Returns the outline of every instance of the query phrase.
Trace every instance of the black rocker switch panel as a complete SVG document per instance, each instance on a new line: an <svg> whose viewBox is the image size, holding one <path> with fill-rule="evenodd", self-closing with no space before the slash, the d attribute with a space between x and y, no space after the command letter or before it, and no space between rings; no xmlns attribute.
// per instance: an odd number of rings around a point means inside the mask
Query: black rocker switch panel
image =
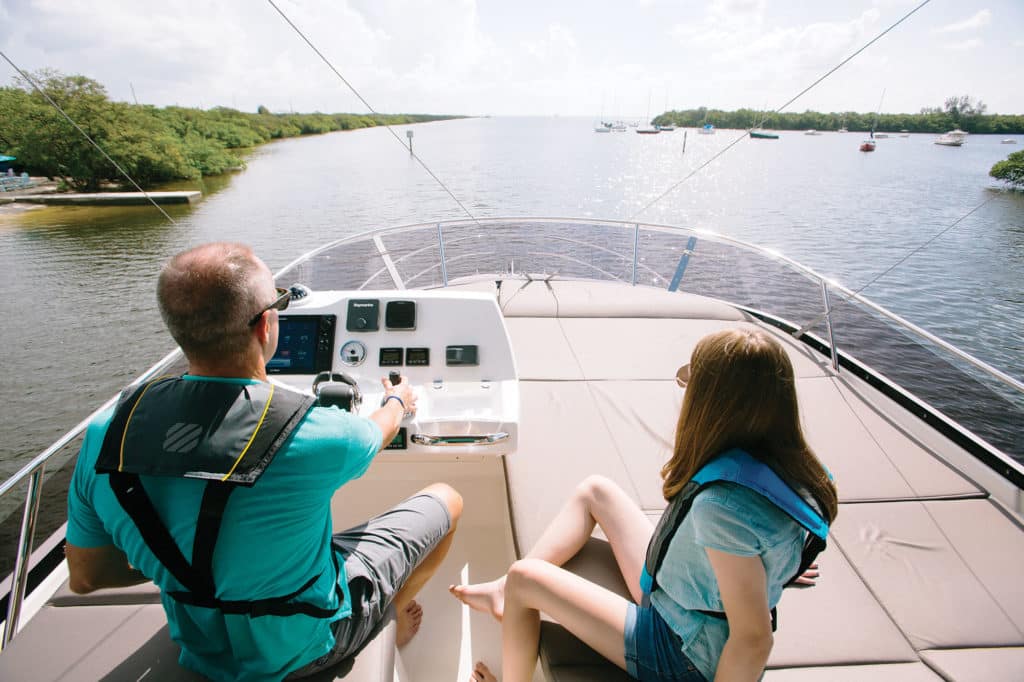
<svg viewBox="0 0 1024 682"><path fill-rule="evenodd" d="M316 347L314 365L313 369L314 373L331 369L333 357L335 315L325 315L318 318Z"/></svg>
<svg viewBox="0 0 1024 682"><path fill-rule="evenodd" d="M446 364L449 366L475 366L479 364L478 355L478 345L460 345L456 346L446 346Z"/></svg>
<svg viewBox="0 0 1024 682"><path fill-rule="evenodd" d="M346 325L348 331L358 332L379 331L379 315L380 301L375 299L353 299L348 302Z"/></svg>

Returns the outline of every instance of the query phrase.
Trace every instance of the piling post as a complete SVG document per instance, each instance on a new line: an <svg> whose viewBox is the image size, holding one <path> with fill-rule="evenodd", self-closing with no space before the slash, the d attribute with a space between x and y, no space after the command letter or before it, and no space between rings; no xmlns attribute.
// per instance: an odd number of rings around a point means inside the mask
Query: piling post
<svg viewBox="0 0 1024 682"><path fill-rule="evenodd" d="M408 145L411 156L413 153L413 138L414 134L413 130L407 130L406 135L408 139Z"/></svg>

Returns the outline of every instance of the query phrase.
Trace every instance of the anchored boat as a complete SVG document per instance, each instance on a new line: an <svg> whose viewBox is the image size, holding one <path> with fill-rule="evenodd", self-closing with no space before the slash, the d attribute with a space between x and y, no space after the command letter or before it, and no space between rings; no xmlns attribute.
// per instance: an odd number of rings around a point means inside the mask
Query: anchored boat
<svg viewBox="0 0 1024 682"><path fill-rule="evenodd" d="M959 129L955 129L941 135L933 142L938 145L947 146L954 146L958 147L963 145L966 140L968 133Z"/></svg>
<svg viewBox="0 0 1024 682"><path fill-rule="evenodd" d="M593 220L511 218L433 223L389 229L333 242L292 262L275 275L279 286L303 285L280 320L284 345L269 366L273 383L308 392L319 370L348 373L370 411L380 396L380 376L399 369L420 391L420 411L362 478L338 490L331 505L335 529L348 527L433 480L447 480L465 495L465 511L452 551L421 597L426 625L410 645L396 652L393 623L387 623L359 656L336 669L335 676L357 682L467 680L473 661L500 659L500 628L489 617L469 611L445 592L447 584L492 579L528 550L574 486L590 473L612 477L656 520L664 507L658 470L668 455L683 393L674 376L704 334L730 327L763 329L781 341L793 362L806 436L837 481L841 502L816 587L784 593L766 680L952 680L1024 678L1024 592L1019 583L1024 554L1022 441L1024 385L841 285L771 250L701 230ZM62 553L65 470L73 464L83 421L1 486L0 494L24 495L25 505L6 602L6 645L0 656L0 680L194 680L180 667L154 585L76 595L68 591ZM541 666L535 679L552 682L628 679L557 625L546 620L542 625ZM627 595L606 541L597 536L566 568ZM174 351L136 380L184 370L181 355Z"/></svg>

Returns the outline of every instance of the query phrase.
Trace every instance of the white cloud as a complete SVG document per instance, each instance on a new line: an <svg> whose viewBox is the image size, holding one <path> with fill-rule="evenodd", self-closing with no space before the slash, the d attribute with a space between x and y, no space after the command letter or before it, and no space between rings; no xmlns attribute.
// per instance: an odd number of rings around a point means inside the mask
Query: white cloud
<svg viewBox="0 0 1024 682"><path fill-rule="evenodd" d="M854 9L812 11L760 0L711 0L695 11L677 12L665 0L620 0L617 12L595 12L593 0L575 0L572 8L545 0L522 0L514 7L474 0L434 0L425 4L402 0L274 0L378 111L517 114L606 114L610 117L641 116L650 100L652 113L662 108L776 106L843 59L903 13L907 0L855 0ZM26 70L51 66L67 73L82 73L104 83L114 99L131 100L130 82L141 101L158 105L232 106L252 112L260 103L275 111L365 111L363 106L267 3L250 0L174 0L0 0L0 48ZM793 106L847 109L862 101L875 101L882 76L905 81L889 89L903 94L904 103L892 104L910 111L945 97L949 72L935 76L931 63L924 63L921 78L911 75L944 42L964 56L963 68L977 84L978 58L991 45L1023 47L1018 34L999 35L993 18L1008 15L1003 6L1022 0L989 0L990 14L979 12L965 23L993 22L986 34L951 33L938 40L928 27L915 32L932 34L926 45L912 31L886 37ZM12 73L0 62L0 86ZM1018 109L1019 94L1001 108ZM639 3L654 6L648 11L628 11ZM977 35L986 46L967 41Z"/></svg>
<svg viewBox="0 0 1024 682"><path fill-rule="evenodd" d="M945 25L935 30L936 33L949 33L960 32L978 29L988 25L991 22L992 14L989 9L983 9L978 12L969 18L961 21Z"/></svg>
<svg viewBox="0 0 1024 682"><path fill-rule="evenodd" d="M716 64L747 72L747 77L756 78L771 73L781 77L813 72L822 72L840 61L866 41L879 19L879 10L872 8L863 12L860 16L845 22L817 22L804 25L765 29L757 23L735 23L724 27L720 21L721 16L710 10L703 23L677 24L670 29L670 35L681 44L706 50L709 59ZM743 6L748 9L756 4L761 12L764 4L751 1Z"/></svg>
<svg viewBox="0 0 1024 682"><path fill-rule="evenodd" d="M970 39L959 42L944 45L945 49L956 51L967 51L976 49L982 46L983 42L979 39Z"/></svg>

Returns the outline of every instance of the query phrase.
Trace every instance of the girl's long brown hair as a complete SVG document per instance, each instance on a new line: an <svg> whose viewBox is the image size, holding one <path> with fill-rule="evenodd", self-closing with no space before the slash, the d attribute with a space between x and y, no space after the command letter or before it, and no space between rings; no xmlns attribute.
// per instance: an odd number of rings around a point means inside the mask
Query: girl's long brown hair
<svg viewBox="0 0 1024 682"><path fill-rule="evenodd" d="M830 523L838 515L837 491L821 463L805 441L800 424L792 364L779 342L763 331L751 329L732 329L708 335L699 341L691 358L690 375L677 425L673 455L662 469L663 496L670 501L705 463L731 448L741 448L770 467L795 490L810 493Z"/></svg>

